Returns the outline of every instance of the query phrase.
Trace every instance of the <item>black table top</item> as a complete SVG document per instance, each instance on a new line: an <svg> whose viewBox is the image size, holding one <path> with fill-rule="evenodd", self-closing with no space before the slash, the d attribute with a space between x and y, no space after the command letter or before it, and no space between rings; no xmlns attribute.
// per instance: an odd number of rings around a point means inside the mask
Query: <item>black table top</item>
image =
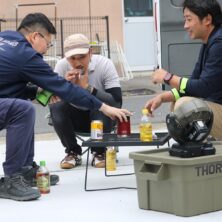
<svg viewBox="0 0 222 222"><path fill-rule="evenodd" d="M120 137L116 134L103 134L103 139L101 140L95 140L89 139L85 141L83 141L82 146L93 147L98 147L117 146L158 146L163 145L171 138L167 132L158 132L154 134L156 135L153 140L154 141L148 142L146 142L140 141L140 137L139 133L133 133L130 135L126 137Z"/></svg>

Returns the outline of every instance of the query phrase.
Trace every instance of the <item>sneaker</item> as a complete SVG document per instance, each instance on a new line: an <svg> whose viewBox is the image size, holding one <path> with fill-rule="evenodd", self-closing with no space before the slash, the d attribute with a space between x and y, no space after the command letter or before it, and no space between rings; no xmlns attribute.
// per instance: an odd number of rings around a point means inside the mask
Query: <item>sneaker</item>
<svg viewBox="0 0 222 222"><path fill-rule="evenodd" d="M69 155L68 153L62 161L61 160L60 167L63 169L71 169L82 164L82 160L81 156L73 153L70 153Z"/></svg>
<svg viewBox="0 0 222 222"><path fill-rule="evenodd" d="M35 163L37 162L33 162L33 165L32 166L28 168L24 168L22 172L22 174L24 177L24 178L30 186L35 187L37 186L36 174L40 166ZM59 181L59 176L57 175L52 175L54 174L50 175L50 185L52 186L56 185Z"/></svg>
<svg viewBox="0 0 222 222"><path fill-rule="evenodd" d="M104 154L100 154L94 153L93 155L92 162L92 166L96 167L97 168L105 168L105 152Z"/></svg>
<svg viewBox="0 0 222 222"><path fill-rule="evenodd" d="M33 188L29 185L21 174L17 174L10 177L5 177L0 179L0 198L13 199L11 200L22 201L27 201L37 199L41 196L40 192L36 189Z"/></svg>

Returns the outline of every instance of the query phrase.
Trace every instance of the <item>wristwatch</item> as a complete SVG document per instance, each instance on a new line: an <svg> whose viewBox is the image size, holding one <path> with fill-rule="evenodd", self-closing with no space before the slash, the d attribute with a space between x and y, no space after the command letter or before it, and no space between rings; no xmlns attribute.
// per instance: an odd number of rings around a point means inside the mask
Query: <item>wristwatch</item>
<svg viewBox="0 0 222 222"><path fill-rule="evenodd" d="M169 81L172 79L173 75L172 73L167 72L164 77L164 82L169 85Z"/></svg>

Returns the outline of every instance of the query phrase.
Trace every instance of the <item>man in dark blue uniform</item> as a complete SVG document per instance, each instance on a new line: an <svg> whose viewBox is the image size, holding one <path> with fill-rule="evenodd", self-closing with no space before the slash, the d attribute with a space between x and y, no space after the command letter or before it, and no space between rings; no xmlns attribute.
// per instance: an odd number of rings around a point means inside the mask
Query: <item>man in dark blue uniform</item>
<svg viewBox="0 0 222 222"><path fill-rule="evenodd" d="M0 104L0 116L6 116L0 120L0 129L7 128L6 156L6 160L3 165L4 169L5 177L0 180L0 198L8 198L16 200L23 200L36 199L40 196L38 192L31 187L35 181L35 176L38 166L33 165L34 151L34 121L35 115L30 103L22 100L14 100L11 98L17 98L25 100L33 100L36 96L37 90L42 89L47 90L65 101L94 110L99 110L109 117L113 119L117 118L126 120L126 114L130 114L127 110L115 108L107 105L93 96L90 91L85 90L78 86L71 83L54 73L50 66L43 60L43 55L51 45L52 35L56 33L54 26L44 14L38 13L34 13L26 16L21 23L17 31L5 31L0 33L0 97L2 102ZM51 179L52 184L58 183L58 176L54 175ZM21 130L24 124L30 124L30 126ZM20 105L25 107L19 111ZM18 121L24 114L25 118ZM30 85L29 82L37 86Z"/></svg>

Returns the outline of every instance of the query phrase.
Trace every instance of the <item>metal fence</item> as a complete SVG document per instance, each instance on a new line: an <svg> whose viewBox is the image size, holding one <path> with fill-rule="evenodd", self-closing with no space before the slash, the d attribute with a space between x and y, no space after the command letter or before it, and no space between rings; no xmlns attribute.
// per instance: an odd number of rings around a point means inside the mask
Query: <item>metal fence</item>
<svg viewBox="0 0 222 222"><path fill-rule="evenodd" d="M55 39L54 46L48 50L47 54L44 59L53 67L58 60L59 59L64 56L63 45L64 39L68 36L75 33L81 33L85 35L89 38L90 42L95 53L99 53L105 55L110 58L110 50L109 27L109 20L108 16L101 17L95 16L97 17L78 17L56 18L58 19L52 18L49 20L55 25L57 32ZM16 30L20 23L22 19L7 19L5 21L0 19L0 31L9 30Z"/></svg>
<svg viewBox="0 0 222 222"><path fill-rule="evenodd" d="M44 56L44 59L53 69L58 60L64 57L63 43L65 38L72 34L77 33L81 33L87 36L89 39L94 53L99 54L106 56L112 60L116 68L120 78L120 80L127 80L133 78L132 73L121 47L117 42L113 42L110 45L109 32L109 20L108 16L100 17L78 17L56 18L58 19L52 18L49 20L55 25L57 32L55 37L54 46L48 50L47 55ZM22 19L11 19L1 20L0 18L0 31L9 30L16 30L20 23Z"/></svg>

